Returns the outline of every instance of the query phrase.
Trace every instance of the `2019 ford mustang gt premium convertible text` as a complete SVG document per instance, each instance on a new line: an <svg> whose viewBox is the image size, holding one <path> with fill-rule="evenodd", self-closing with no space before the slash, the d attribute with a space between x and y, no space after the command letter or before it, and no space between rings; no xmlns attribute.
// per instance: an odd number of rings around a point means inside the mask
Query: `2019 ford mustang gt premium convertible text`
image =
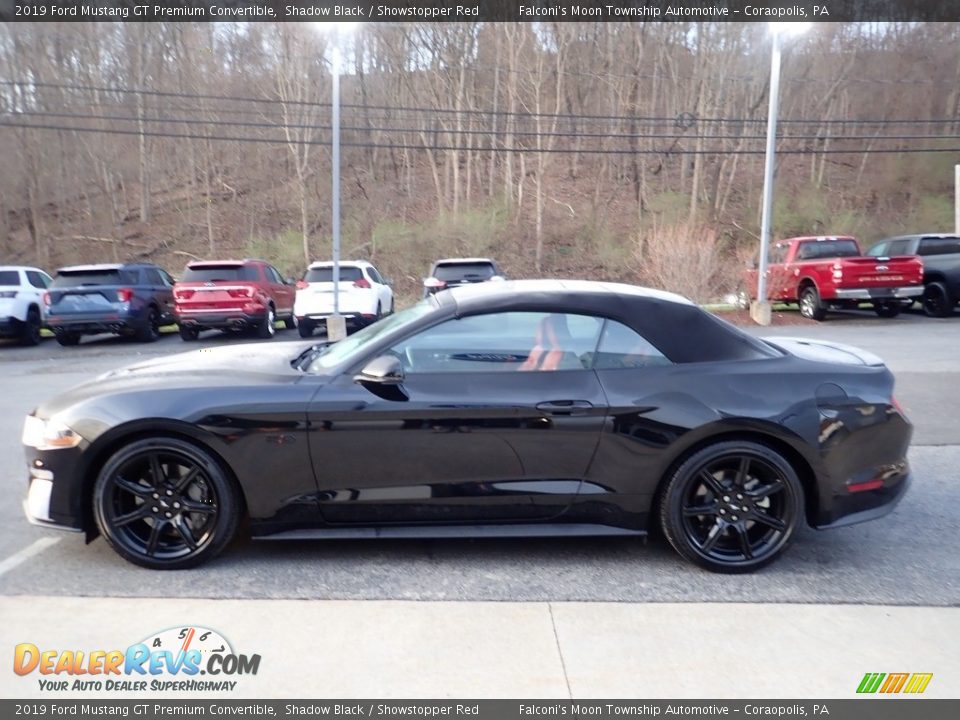
<svg viewBox="0 0 960 720"><path fill-rule="evenodd" d="M223 549L246 517L253 536L287 538L578 535L641 535L657 524L680 555L712 571L739 572L760 568L781 554L802 522L821 529L876 518L891 511L910 483L907 451L912 429L893 397L893 376L877 357L848 346L801 339L756 340L676 295L624 285L575 281L520 281L466 286L434 295L337 343L216 347L117 369L41 405L26 420L24 433L30 480L25 510L34 523L99 534L128 561L152 568L185 568L209 559Z"/></svg>

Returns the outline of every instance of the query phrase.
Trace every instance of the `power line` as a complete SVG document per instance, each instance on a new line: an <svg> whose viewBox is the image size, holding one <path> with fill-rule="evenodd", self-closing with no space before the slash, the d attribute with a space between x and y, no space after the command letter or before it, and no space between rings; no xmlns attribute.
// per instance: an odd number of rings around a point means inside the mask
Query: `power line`
<svg viewBox="0 0 960 720"><path fill-rule="evenodd" d="M498 152L580 154L589 155L668 155L673 154L696 155L764 155L764 150L663 149L563 148L540 149L528 147L476 147L428 144L376 143L348 141L340 143L346 147L371 148L405 150L427 150L465 152ZM316 145L329 145L329 140L290 140L275 138L211 135L198 135L183 133L78 127L44 124L19 123L0 120L0 126L27 129L170 138L275 144ZM778 154L847 154L960 153L960 147L944 148L906 148L816 149L812 148L798 149L778 149Z"/></svg>
<svg viewBox="0 0 960 720"><path fill-rule="evenodd" d="M710 135L686 133L645 133L525 131L500 129L469 129L413 127L397 127L374 125L341 125L341 130L353 132L379 132L403 134L420 133L475 136L484 135L495 137L510 135L524 137L549 137L579 139L590 139L607 138L637 140L650 139L730 140L745 140L752 141L765 139L765 134L736 134ZM19 111L4 113L8 117L51 117L81 120L104 120L108 121L208 125L257 128L279 130L288 129L329 131L333 128L327 124L286 123L148 116L143 117L43 111ZM921 140L960 139L960 134L921 135L917 134L884 135L870 134L836 135L814 134L780 134L777 138L783 140L838 141L861 140Z"/></svg>
<svg viewBox="0 0 960 720"><path fill-rule="evenodd" d="M400 106L342 103L342 108L458 115L479 115L507 117L539 117L563 119L577 119L586 121L607 120L630 122L657 122L676 123L679 117L657 116L590 115L583 114L539 113L510 111ZM325 108L330 108L329 102L271 99L246 96L230 96L130 88L29 81L0 80L0 85L27 87L46 87L71 90L97 91L110 93L217 100L278 105L292 105ZM877 125L900 124L951 124L957 122L957 118L928 119L793 119L780 119L778 123L856 124ZM695 122L714 123L766 123L766 117L749 118L691 117Z"/></svg>

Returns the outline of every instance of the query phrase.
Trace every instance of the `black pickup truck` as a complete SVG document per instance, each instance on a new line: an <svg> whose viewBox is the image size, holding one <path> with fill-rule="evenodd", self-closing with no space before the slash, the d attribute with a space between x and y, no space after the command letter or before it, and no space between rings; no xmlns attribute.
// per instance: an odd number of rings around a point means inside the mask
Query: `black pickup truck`
<svg viewBox="0 0 960 720"><path fill-rule="evenodd" d="M112 333L130 337L142 342L152 342L158 338L160 326L173 322L173 278L159 266L145 263L87 265L61 268L57 273L44 297L48 327L53 331L58 342L63 346L77 345L84 334Z"/></svg>
<svg viewBox="0 0 960 720"><path fill-rule="evenodd" d="M922 297L923 308L927 315L933 317L946 317L952 314L955 306L960 299L960 236L949 234L939 234L932 233L900 236L885 239L872 246L866 254L878 258L906 255L920 255L924 268L923 278L924 286L924 293Z"/></svg>

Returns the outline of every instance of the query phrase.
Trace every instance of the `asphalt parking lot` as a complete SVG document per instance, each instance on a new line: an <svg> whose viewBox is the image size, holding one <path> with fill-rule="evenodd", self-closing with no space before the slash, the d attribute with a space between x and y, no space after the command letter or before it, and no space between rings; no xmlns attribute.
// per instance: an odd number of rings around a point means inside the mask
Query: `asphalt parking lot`
<svg viewBox="0 0 960 720"><path fill-rule="evenodd" d="M775 328L751 332L830 339L859 346L883 357L897 376L897 396L916 425L912 455L915 484L894 514L876 522L827 532L803 531L784 558L758 575L723 577L696 570L676 556L661 539L588 539L275 542L239 540L216 560L199 570L161 573L140 569L121 561L100 539L85 547L82 537L34 528L23 518L20 505L26 485L19 436L23 418L39 401L106 370L144 358L235 341L215 334L187 347L174 334L148 346L110 338L87 340L78 348L62 348L50 339L36 348L0 347L0 392L4 409L0 422L0 476L7 502L0 506L0 595L228 598L467 600L848 603L960 606L960 561L953 544L960 518L956 484L960 457L960 417L954 412L960 386L960 318L933 320L914 315L883 321L866 314L846 314L816 326ZM295 333L286 331L271 342L301 342ZM27 547L36 554L23 559Z"/></svg>

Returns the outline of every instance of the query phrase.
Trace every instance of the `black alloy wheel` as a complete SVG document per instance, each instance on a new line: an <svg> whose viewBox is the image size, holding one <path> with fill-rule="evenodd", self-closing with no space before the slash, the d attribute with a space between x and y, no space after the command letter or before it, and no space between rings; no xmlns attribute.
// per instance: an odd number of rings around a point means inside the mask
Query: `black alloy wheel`
<svg viewBox="0 0 960 720"><path fill-rule="evenodd" d="M725 573L751 572L775 560L787 547L803 515L803 491L796 473L787 460L771 448L750 441L728 441L709 446L699 451L682 463L668 481L660 507L662 529L670 544L687 559L711 571Z"/></svg>
<svg viewBox="0 0 960 720"><path fill-rule="evenodd" d="M899 301L884 301L874 303L874 310L877 315L882 318L892 318L896 317L900 314L902 307Z"/></svg>
<svg viewBox="0 0 960 720"><path fill-rule="evenodd" d="M198 329L184 325L179 325L179 334L182 340L186 342L195 341L198 337L199 333Z"/></svg>
<svg viewBox="0 0 960 720"><path fill-rule="evenodd" d="M154 569L181 569L195 566L218 554L235 534L239 519L238 491L215 459L198 446L176 438L153 438L134 441L116 452L106 463L96 479L93 494L94 517L101 533L116 552L132 563Z"/></svg>
<svg viewBox="0 0 960 720"><path fill-rule="evenodd" d="M138 329L135 335L136 340L140 342L153 342L160 338L160 315L158 311L155 307L151 306L148 310L147 316L144 322Z"/></svg>
<svg viewBox="0 0 960 720"><path fill-rule="evenodd" d="M42 322L40 312L35 308L30 308L25 321L21 329L20 341L23 346L35 346L39 344L41 340L41 330Z"/></svg>
<svg viewBox="0 0 960 720"><path fill-rule="evenodd" d="M57 342L62 346L75 346L80 344L82 334L73 332L59 332L55 334Z"/></svg>
<svg viewBox="0 0 960 720"><path fill-rule="evenodd" d="M945 283L937 281L928 283L925 287L922 299L923 308L926 315L930 317L941 318L950 316L953 312L954 301Z"/></svg>

